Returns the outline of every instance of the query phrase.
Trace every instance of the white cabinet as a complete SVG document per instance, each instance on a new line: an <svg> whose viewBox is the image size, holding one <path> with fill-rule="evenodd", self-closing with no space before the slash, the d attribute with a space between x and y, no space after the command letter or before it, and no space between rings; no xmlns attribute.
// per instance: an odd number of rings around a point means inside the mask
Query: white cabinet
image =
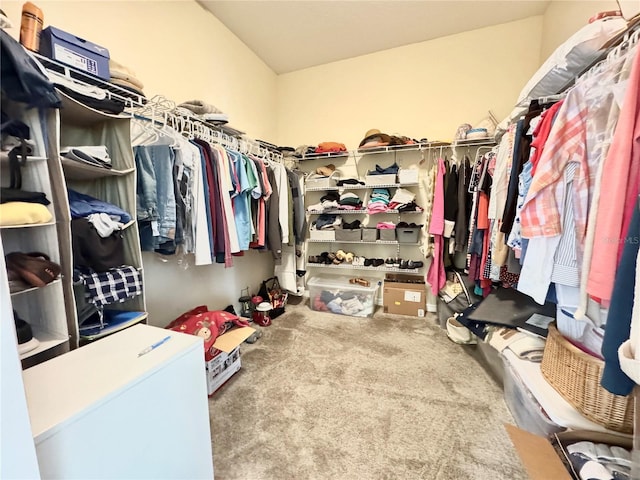
<svg viewBox="0 0 640 480"><path fill-rule="evenodd" d="M24 383L34 440L42 478L89 479L133 478L138 479L213 479L213 466L207 394L202 338L139 324L25 371ZM145 355L139 356L140 351L166 337L170 339Z"/></svg>

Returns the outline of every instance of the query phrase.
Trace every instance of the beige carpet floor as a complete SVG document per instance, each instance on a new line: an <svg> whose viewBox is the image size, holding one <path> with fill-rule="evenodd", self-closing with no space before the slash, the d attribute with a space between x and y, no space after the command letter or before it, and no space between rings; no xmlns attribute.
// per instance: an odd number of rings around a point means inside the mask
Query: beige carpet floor
<svg viewBox="0 0 640 480"><path fill-rule="evenodd" d="M373 318L360 318L313 312L305 305L289 305L285 314L274 320L273 325L263 329L264 336L254 345L242 344L242 369L209 399L215 476L219 480L321 479L344 480L366 479L493 480L523 480L527 478L503 426L505 422L514 423L503 400L502 390L463 348L451 342L433 320L377 313Z"/></svg>

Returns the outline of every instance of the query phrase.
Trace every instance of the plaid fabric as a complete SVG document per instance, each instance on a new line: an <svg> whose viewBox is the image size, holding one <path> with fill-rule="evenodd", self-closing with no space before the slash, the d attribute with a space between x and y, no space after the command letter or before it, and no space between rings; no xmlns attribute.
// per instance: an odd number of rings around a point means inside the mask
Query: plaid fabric
<svg viewBox="0 0 640 480"><path fill-rule="evenodd" d="M133 266L122 265L122 266L101 273L81 274L80 277L85 286L85 296L87 301L98 307L109 304L123 302L142 293L142 277L140 272Z"/></svg>

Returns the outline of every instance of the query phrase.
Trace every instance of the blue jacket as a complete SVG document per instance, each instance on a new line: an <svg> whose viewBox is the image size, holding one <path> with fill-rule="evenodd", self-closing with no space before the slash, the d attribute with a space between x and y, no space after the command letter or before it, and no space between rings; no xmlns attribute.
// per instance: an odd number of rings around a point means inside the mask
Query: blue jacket
<svg viewBox="0 0 640 480"><path fill-rule="evenodd" d="M637 257L640 245L640 204L636 201L636 207L625 240L625 247L616 274L613 292L609 309L602 348L605 364L601 381L601 385L610 392L617 395L629 395L636 384L621 370L618 355L618 350L621 344L630 337L631 320L633 308Z"/></svg>

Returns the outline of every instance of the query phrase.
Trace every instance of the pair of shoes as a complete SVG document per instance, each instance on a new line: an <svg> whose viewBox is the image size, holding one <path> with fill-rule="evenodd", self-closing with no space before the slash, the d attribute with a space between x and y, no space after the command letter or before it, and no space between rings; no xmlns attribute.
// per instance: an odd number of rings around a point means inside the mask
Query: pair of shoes
<svg viewBox="0 0 640 480"><path fill-rule="evenodd" d="M61 267L56 263L51 261L49 256L43 253L39 252L24 253L20 252L13 252L6 255L5 258L8 275L14 278L18 277L31 286L36 287L43 287L55 280L61 274Z"/></svg>
<svg viewBox="0 0 640 480"><path fill-rule="evenodd" d="M20 317L14 309L13 312L14 320L18 344L18 353L21 355L33 350L39 346L39 342L33 335L32 329L28 323Z"/></svg>
<svg viewBox="0 0 640 480"><path fill-rule="evenodd" d="M368 280L361 278L351 278L349 281L349 283L353 284L357 284L365 287L369 287L370 286L370 282Z"/></svg>
<svg viewBox="0 0 640 480"><path fill-rule="evenodd" d="M365 257L361 256L354 256L352 260L352 265L355 266L365 266Z"/></svg>
<svg viewBox="0 0 640 480"><path fill-rule="evenodd" d="M364 266L370 266L377 267L381 266L386 262L382 259L370 258L366 258L364 262Z"/></svg>

